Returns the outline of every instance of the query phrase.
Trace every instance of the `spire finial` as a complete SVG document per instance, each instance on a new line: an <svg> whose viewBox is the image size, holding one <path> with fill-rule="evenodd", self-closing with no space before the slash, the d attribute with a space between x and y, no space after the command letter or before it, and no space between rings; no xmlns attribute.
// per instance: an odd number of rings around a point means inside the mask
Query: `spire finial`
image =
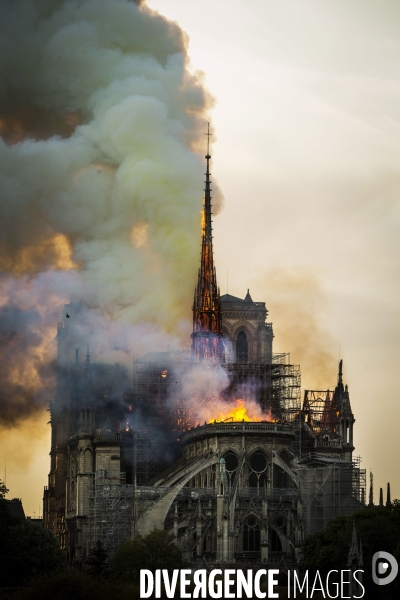
<svg viewBox="0 0 400 600"><path fill-rule="evenodd" d="M373 500L373 474L371 470L370 471L370 483L369 498L369 502L368 506L371 507L375 506L374 505Z"/></svg>
<svg viewBox="0 0 400 600"><path fill-rule="evenodd" d="M390 487L390 483L387 483L387 494L386 507L389 508L391 507L391 498Z"/></svg>
<svg viewBox="0 0 400 600"><path fill-rule="evenodd" d="M342 358L339 362L339 367L338 380L338 384L342 384L343 382L343 374L342 370L343 366L343 361Z"/></svg>
<svg viewBox="0 0 400 600"><path fill-rule="evenodd" d="M91 362L90 357L89 346L87 346L87 350L85 364L85 369L84 373L85 379L88 379L90 375L89 376L91 369Z"/></svg>

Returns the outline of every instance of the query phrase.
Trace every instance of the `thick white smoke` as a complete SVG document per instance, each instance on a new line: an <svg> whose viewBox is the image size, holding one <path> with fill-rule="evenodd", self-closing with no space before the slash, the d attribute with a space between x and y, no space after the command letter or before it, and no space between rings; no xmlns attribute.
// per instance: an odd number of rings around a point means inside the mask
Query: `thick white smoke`
<svg viewBox="0 0 400 600"><path fill-rule="evenodd" d="M3 356L12 356L2 378L8 382L2 403L12 420L19 418L41 403L39 389L49 389L42 374L55 349L53 338L58 313L69 299L84 301L92 311L86 334L96 331L94 359L131 362L132 355L180 341L190 333L188 321L199 255L200 217L204 164L196 152L204 146L205 125L211 102L198 77L189 72L185 36L177 25L150 11L145 4L123 0L3 0L0 28L0 103L0 182L2 199L0 209L1 290L2 324L0 330L0 350ZM20 369L9 375L18 357ZM15 401L16 383L20 400ZM23 383L29 379L29 390Z"/></svg>

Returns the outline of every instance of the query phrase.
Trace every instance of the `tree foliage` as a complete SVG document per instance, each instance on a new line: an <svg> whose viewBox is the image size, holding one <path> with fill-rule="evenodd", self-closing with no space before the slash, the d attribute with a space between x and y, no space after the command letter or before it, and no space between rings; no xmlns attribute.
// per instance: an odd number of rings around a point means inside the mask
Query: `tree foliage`
<svg viewBox="0 0 400 600"><path fill-rule="evenodd" d="M19 590L17 595L12 598L15 600L109 600L115 598L119 600L135 600L140 598L139 587L124 583L103 581L99 584L99 580L94 578L87 574L81 573L74 574L67 572L49 577L44 577L35 581L30 587Z"/></svg>
<svg viewBox="0 0 400 600"><path fill-rule="evenodd" d="M88 567L88 573L94 577L100 578L105 576L106 570L106 565L108 554L104 548L100 540L98 540L95 545L91 550L87 559L86 564Z"/></svg>
<svg viewBox="0 0 400 600"><path fill-rule="evenodd" d="M319 570L321 574L327 574L330 569L347 569L348 556L352 534L353 522L355 523L358 540L361 540L363 557L364 582L366 589L365 598L383 598L388 599L400 597L400 576L391 584L384 586L376 586L372 580L372 557L376 551L385 551L391 553L400 563L400 503L395 500L390 508L382 507L367 508L357 512L350 517L340 516L331 521L324 530L308 537L303 544L303 557L301 568L313 572Z"/></svg>
<svg viewBox="0 0 400 600"><path fill-rule="evenodd" d="M182 567L183 564L181 551L173 542L173 536L162 530L155 529L145 536L137 534L134 539L126 542L121 546L109 563L110 574L112 578L127 581L138 581L140 569L148 569L154 572L157 569L173 569Z"/></svg>
<svg viewBox="0 0 400 600"><path fill-rule="evenodd" d="M31 522L12 516L8 508L8 504L6 499L0 497L0 587L27 585L33 578L46 574L57 572L64 566L64 556L54 535L49 531Z"/></svg>
<svg viewBox="0 0 400 600"><path fill-rule="evenodd" d="M0 499L4 499L9 490L6 487L5 483L0 479Z"/></svg>

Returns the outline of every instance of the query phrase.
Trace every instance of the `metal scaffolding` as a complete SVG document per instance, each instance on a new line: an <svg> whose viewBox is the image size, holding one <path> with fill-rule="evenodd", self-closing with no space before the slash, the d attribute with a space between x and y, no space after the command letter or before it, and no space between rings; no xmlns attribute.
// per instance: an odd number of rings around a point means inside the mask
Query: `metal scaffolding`
<svg viewBox="0 0 400 600"><path fill-rule="evenodd" d="M228 388L222 393L225 400L238 392L244 399L256 397L265 412L271 410L273 417L285 421L292 421L301 409L301 395L300 366L291 364L289 354L274 354L270 363L259 360L255 362L236 362L227 355L222 363L207 363L207 369L224 369L227 373L230 382ZM202 366L192 356L190 352L171 352L152 352L134 362L133 393L134 401L141 406L145 406L150 414L161 421L175 410L173 417L177 426L183 429L190 428L191 420L189 412L190 403L188 397L183 395L179 380L191 369ZM197 400L205 406L212 401L212 397L204 393ZM197 392L194 388L189 394Z"/></svg>
<svg viewBox="0 0 400 600"><path fill-rule="evenodd" d="M273 418L288 422L292 422L299 413L301 406L301 388L300 367L290 363L290 354L272 354L272 362L265 362L261 360L256 362L226 362L222 365L230 375L231 383L225 394L235 393L239 388L245 399L255 394L259 403L265 412L271 411Z"/></svg>
<svg viewBox="0 0 400 600"><path fill-rule="evenodd" d="M328 389L326 390L305 390L304 395L303 409L302 409L304 420L317 437L323 430L328 430L335 434L338 421L339 413L339 407L336 405L334 392Z"/></svg>
<svg viewBox="0 0 400 600"><path fill-rule="evenodd" d="M111 470L101 469L95 473L92 481L89 486L89 509L87 519L87 555L99 540L111 557L120 545L130 538L131 532L133 491L133 487L125 484L124 474Z"/></svg>
<svg viewBox="0 0 400 600"><path fill-rule="evenodd" d="M222 398L216 398L212 389L199 391L182 385L186 375L192 376L196 369L222 370L226 372L229 385L221 394L223 401L236 398L257 400L268 418L298 425L293 451L298 454L300 450L300 418L296 419L301 410L301 395L300 366L291 364L289 354L274 354L269 362L265 362L262 357L258 357L257 362L236 362L236 357L226 354L223 362L213 361L202 363L195 359L190 351L168 352L152 352L134 362L133 391L133 406L140 411L140 427L134 416L130 423L135 436L137 484L143 485L161 470L162 465L157 454L157 445L152 438L152 427L169 425L170 430L178 432L189 429L198 424L192 409L209 406Z"/></svg>
<svg viewBox="0 0 400 600"><path fill-rule="evenodd" d="M356 458L351 462L338 459L326 458L326 465L321 464L325 458L318 456L319 466L301 466L297 472L301 483L301 495L304 507L304 513L305 529L307 534L312 534L325 528L329 521L340 515L350 515L365 507L366 471L360 468L360 457Z"/></svg>

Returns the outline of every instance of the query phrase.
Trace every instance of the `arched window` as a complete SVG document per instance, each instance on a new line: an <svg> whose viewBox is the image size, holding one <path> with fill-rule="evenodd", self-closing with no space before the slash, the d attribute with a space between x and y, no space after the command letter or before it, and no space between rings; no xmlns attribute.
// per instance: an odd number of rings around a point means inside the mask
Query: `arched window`
<svg viewBox="0 0 400 600"><path fill-rule="evenodd" d="M270 548L269 548L271 552L282 552L282 547L281 542L279 536L275 530L276 529L270 528L269 531L269 535L270 545L269 543Z"/></svg>
<svg viewBox="0 0 400 600"><path fill-rule="evenodd" d="M235 453L231 451L228 451L224 456L225 461L226 465L226 472L228 480L229 487L231 487L232 483L233 483L238 465L238 459Z"/></svg>
<svg viewBox="0 0 400 600"><path fill-rule="evenodd" d="M251 455L249 463L249 487L254 487L260 489L264 488L264 484L267 485L267 459L264 453L257 451Z"/></svg>
<svg viewBox="0 0 400 600"><path fill-rule="evenodd" d="M274 468L274 487L276 488L283 489L288 487L287 475L285 471L285 470L280 467L275 465Z"/></svg>
<svg viewBox="0 0 400 600"><path fill-rule="evenodd" d="M240 331L237 337L236 346L236 362L248 362L248 342L246 334L244 331Z"/></svg>
<svg viewBox="0 0 400 600"><path fill-rule="evenodd" d="M254 516L250 515L244 523L243 528L243 551L260 551L260 526L257 520Z"/></svg>

